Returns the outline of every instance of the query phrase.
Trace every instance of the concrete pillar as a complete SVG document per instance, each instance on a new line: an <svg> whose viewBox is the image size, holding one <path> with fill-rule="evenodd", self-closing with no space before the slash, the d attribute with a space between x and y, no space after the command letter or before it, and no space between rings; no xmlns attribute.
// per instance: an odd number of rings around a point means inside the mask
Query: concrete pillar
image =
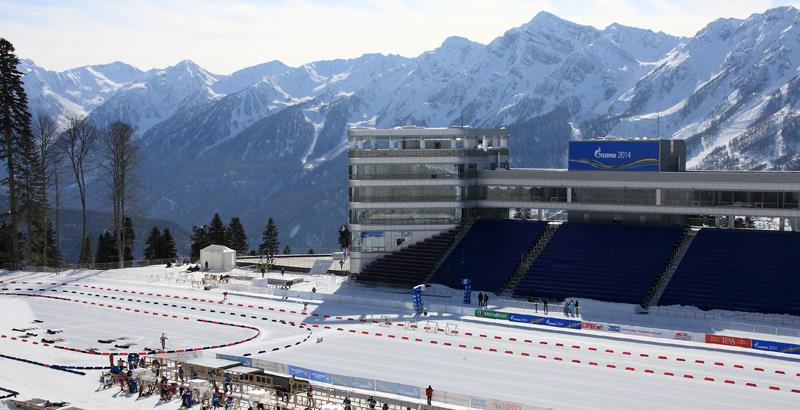
<svg viewBox="0 0 800 410"><path fill-rule="evenodd" d="M543 221L544 219L544 214L543 209L539 208L538 211L538 219L539 221Z"/></svg>
<svg viewBox="0 0 800 410"><path fill-rule="evenodd" d="M784 231L785 229L785 219L783 218L779 218L779 231Z"/></svg>
<svg viewBox="0 0 800 410"><path fill-rule="evenodd" d="M567 203L572 203L572 187L568 187L567 190Z"/></svg>
<svg viewBox="0 0 800 410"><path fill-rule="evenodd" d="M734 228L735 216L731 215L729 215L728 218L728 229L732 229Z"/></svg>
<svg viewBox="0 0 800 410"><path fill-rule="evenodd" d="M662 202L661 197L661 189L656 189L656 205L659 206L660 206Z"/></svg>

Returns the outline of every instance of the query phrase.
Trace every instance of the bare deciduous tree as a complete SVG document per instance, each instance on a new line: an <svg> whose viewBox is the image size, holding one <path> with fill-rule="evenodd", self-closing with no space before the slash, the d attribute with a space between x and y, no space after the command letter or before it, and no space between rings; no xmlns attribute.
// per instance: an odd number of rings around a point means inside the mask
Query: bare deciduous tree
<svg viewBox="0 0 800 410"><path fill-rule="evenodd" d="M123 224L126 212L126 200L131 198L133 190L134 171L140 160L140 151L134 140L134 131L132 127L124 122L114 121L103 135L102 153L103 157L104 178L108 187L113 209L114 228L119 266L124 267L125 231Z"/></svg>
<svg viewBox="0 0 800 410"><path fill-rule="evenodd" d="M88 236L87 227L86 188L85 176L90 166L90 156L100 133L86 118L70 117L68 121L68 126L61 140L61 147L73 173L78 190L82 208L82 242L79 263L85 264L91 262L90 240Z"/></svg>
<svg viewBox="0 0 800 410"><path fill-rule="evenodd" d="M48 189L52 187L55 191L54 205L55 211L55 234L56 232L55 245L57 250L59 244L60 204L60 190L58 178L60 171L61 161L63 158L61 150L57 149L58 135L58 125L51 115L44 112L40 112L35 115L33 123L33 130L39 149L39 159L43 180L40 186L43 191L41 195L46 198ZM48 249L52 245L45 243L43 250L42 259L47 265L48 257ZM46 211L43 216L44 218L44 227L48 226L49 215Z"/></svg>

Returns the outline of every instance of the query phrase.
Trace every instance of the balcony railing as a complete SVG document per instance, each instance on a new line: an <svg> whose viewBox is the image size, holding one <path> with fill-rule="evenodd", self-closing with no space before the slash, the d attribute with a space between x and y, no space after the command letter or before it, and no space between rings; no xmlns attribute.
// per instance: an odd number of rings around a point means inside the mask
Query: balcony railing
<svg viewBox="0 0 800 410"><path fill-rule="evenodd" d="M417 196L398 195L394 196L359 196L351 199L351 202L444 202L461 201L464 199L457 195L423 195Z"/></svg>

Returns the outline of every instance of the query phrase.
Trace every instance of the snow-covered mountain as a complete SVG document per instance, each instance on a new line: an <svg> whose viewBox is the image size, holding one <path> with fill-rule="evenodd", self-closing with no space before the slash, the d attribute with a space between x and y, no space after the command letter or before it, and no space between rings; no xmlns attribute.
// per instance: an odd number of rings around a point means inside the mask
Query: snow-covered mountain
<svg viewBox="0 0 800 410"><path fill-rule="evenodd" d="M335 228L346 220L345 137L347 126L362 125L385 127L410 124L437 126L460 124L510 127L513 166L565 166L567 140L600 136L686 138L691 158L689 165L697 168L800 169L800 120L797 115L800 93L800 10L785 6L743 19L718 19L689 39L616 24L600 29L572 23L544 12L485 45L458 37L448 38L437 48L412 58L371 53L354 59L319 61L293 68L275 60L226 75L214 75L188 60L167 68L145 72L121 63L84 67L59 73L48 71L25 59L22 64L33 110L45 110L59 116L87 114L100 125L119 118L134 125L143 145L145 163L141 174L142 200L153 217L171 219L185 226L206 222L214 212L241 216L255 244L267 215L276 217L283 230L284 242L295 248L335 246Z"/></svg>

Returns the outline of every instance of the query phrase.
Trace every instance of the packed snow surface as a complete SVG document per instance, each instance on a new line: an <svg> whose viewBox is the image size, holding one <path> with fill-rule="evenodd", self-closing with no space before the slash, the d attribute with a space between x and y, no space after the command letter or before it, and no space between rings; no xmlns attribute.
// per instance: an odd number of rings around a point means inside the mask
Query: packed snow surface
<svg viewBox="0 0 800 410"><path fill-rule="evenodd" d="M203 351L210 358L216 353L244 355L321 371L425 387L430 384L437 390L560 409L628 408L779 409L799 408L800 394L791 391L800 388L800 363L788 356L681 341L669 341L632 336L604 337L600 334L497 322L468 315L431 311L427 317L415 318L406 309L380 306L374 300L411 299L402 291L386 289L365 289L337 277L287 274L283 278L303 277L300 291L315 287L319 293L355 296L354 303L278 297L229 289L226 301L221 287L207 291L192 286L191 280L175 282L186 267L168 268L161 266L105 271L71 271L58 274L36 273L0 273L0 336L0 353L48 364L99 366L109 363L106 357L47 347L30 343L47 336L46 329L58 331L59 345L82 350L119 351L159 347L159 335L166 333L168 349L223 345L249 339L243 343ZM84 377L0 357L0 387L19 391L23 399L35 397L66 401L81 408L155 408L158 397L138 399L117 393L115 389L97 391L99 371L90 371ZM583 303L584 315L596 320L605 313L622 321L624 306ZM425 299L428 304L449 303L448 290L433 288ZM233 285L246 286L257 273L240 270L232 271ZM422 330L429 326L458 328L458 336ZM525 311L530 305L503 306L504 301L493 297L491 307ZM366 317L391 319L389 326L359 320ZM700 321L686 318L685 325L699 330ZM404 324L418 322L418 330L406 330ZM178 408L178 400L157 407ZM680 325L676 318L670 318L673 328ZM20 340L25 331L36 335ZM302 302L309 302L305 313ZM226 326L219 322L244 326Z"/></svg>

